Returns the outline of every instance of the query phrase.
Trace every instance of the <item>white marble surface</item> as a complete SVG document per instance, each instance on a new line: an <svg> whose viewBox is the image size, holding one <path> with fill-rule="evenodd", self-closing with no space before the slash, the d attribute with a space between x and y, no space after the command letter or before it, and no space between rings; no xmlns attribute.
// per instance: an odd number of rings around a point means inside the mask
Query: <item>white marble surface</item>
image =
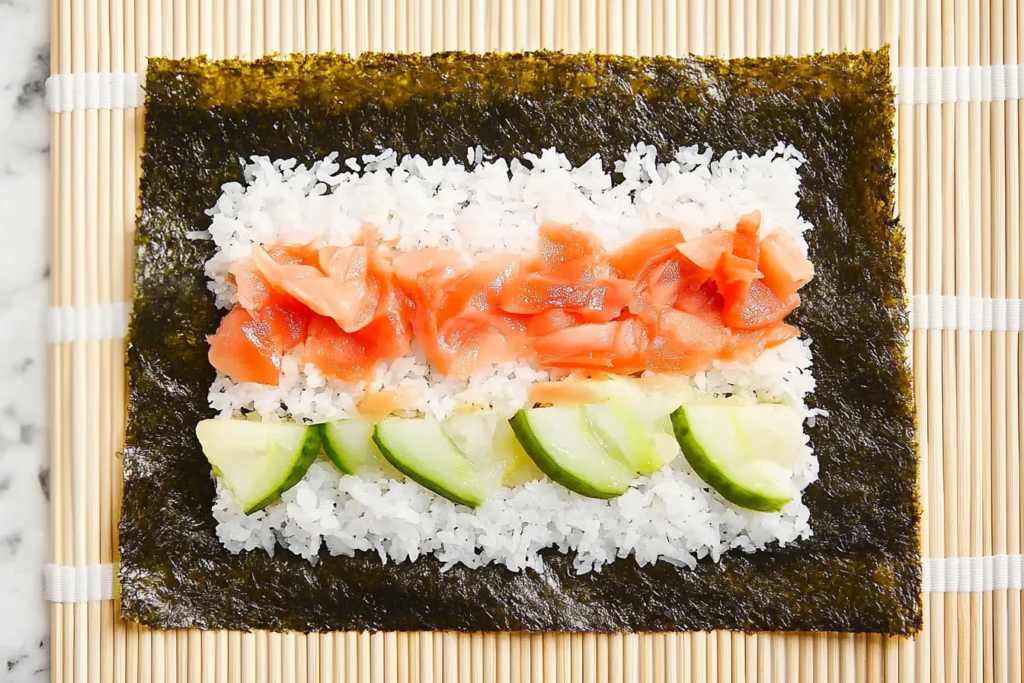
<svg viewBox="0 0 1024 683"><path fill-rule="evenodd" d="M48 170L49 140L48 117L43 104L44 81L49 72L48 3L40 0L0 0L0 257L0 682L49 681L49 613L42 597L42 566L48 559L48 474L47 388L45 318L48 294Z"/></svg>

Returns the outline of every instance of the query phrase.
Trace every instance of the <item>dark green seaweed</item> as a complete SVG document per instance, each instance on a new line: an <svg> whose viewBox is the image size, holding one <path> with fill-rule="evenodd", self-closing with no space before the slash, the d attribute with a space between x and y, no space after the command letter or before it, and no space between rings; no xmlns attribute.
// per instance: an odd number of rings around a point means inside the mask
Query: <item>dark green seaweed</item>
<svg viewBox="0 0 1024 683"><path fill-rule="evenodd" d="M633 58L551 53L475 56L447 53L429 57L370 55L357 60L332 55L259 62L150 59L135 294L128 360L130 395L120 536L120 584L123 616L153 627L410 630L645 631L705 629L843 631L912 635L922 624L917 467L911 382L904 355L907 323L903 278L904 238L893 211L893 103L888 50L861 54L742 60ZM817 387L811 402L830 413L809 431L820 461L821 479L805 492L815 535L805 541L748 555L737 551L688 571L663 563L641 568L630 558L617 561L598 574L574 576L570 558L550 551L545 573L455 567L443 574L433 557L396 565L365 553L353 558L323 556L316 567L281 550L273 559L260 551L231 556L218 543L211 511L215 488L192 428L211 414L205 398L214 374L206 359L207 339L222 315L213 305L202 270L212 243L185 239L186 231L203 229L223 183L240 180L240 156L259 154L309 163L337 150L343 159L391 147L401 154L462 158L471 144L508 158L556 145L577 165L597 153L608 164L640 140L666 151L691 143L758 154L785 140L805 154L799 210L816 227L808 239L817 272L792 320L814 341Z"/></svg>

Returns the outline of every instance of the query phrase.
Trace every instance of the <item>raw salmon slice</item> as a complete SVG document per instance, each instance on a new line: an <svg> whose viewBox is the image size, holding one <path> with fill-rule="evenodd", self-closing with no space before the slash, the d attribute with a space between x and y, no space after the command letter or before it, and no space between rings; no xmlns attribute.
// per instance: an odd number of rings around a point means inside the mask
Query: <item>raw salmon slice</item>
<svg viewBox="0 0 1024 683"><path fill-rule="evenodd" d="M698 275L703 272L705 280L709 278L721 259L722 255L732 250L733 240L733 233L726 230L719 230L709 234L676 245L677 250L694 266ZM694 284L701 285L702 281Z"/></svg>
<svg viewBox="0 0 1024 683"><path fill-rule="evenodd" d="M761 243L758 269L764 274L763 282L778 298L785 300L813 278L814 272L813 264L802 254L794 239L781 228L775 228Z"/></svg>
<svg viewBox="0 0 1024 683"><path fill-rule="evenodd" d="M445 292L445 286L450 282L464 273L467 269L462 255L455 250L429 247L420 250L400 254L392 260L391 265L397 283L417 305L432 309L439 308Z"/></svg>
<svg viewBox="0 0 1024 683"><path fill-rule="evenodd" d="M761 219L760 211L756 210L740 217L737 222L733 240L733 254L738 257L757 262L759 253L759 234Z"/></svg>
<svg viewBox="0 0 1024 683"><path fill-rule="evenodd" d="M545 266L549 270L556 268L560 265L601 251L601 241L594 235L565 225L549 223L541 226L539 230L537 250Z"/></svg>
<svg viewBox="0 0 1024 683"><path fill-rule="evenodd" d="M526 350L525 325L515 317L498 313L467 312L452 318L441 324L436 342L426 353L445 375L460 378L466 378L479 367L509 361L522 356Z"/></svg>
<svg viewBox="0 0 1024 683"><path fill-rule="evenodd" d="M325 376L345 381L361 381L373 370L376 360L369 355L366 341L357 334L345 332L333 318L317 315L310 323L305 346L305 359L316 366Z"/></svg>
<svg viewBox="0 0 1024 683"><path fill-rule="evenodd" d="M647 231L608 256L608 261L623 279L638 281L645 279L654 268L677 255L676 245L684 241L682 233L677 228L664 228Z"/></svg>
<svg viewBox="0 0 1024 683"><path fill-rule="evenodd" d="M660 311L673 306L683 285L681 260L674 248L671 256L654 266L634 288L629 307L630 312L637 315L646 323L652 323Z"/></svg>
<svg viewBox="0 0 1024 683"><path fill-rule="evenodd" d="M364 341L371 356L379 360L388 360L400 357L410 350L412 338L411 320L414 312L414 306L411 300L396 288L393 288L388 299L388 305L382 314L377 317L357 333Z"/></svg>
<svg viewBox="0 0 1024 683"><path fill-rule="evenodd" d="M638 318L630 318L619 322L615 343L615 349L616 357L612 363L617 373L628 374L641 371L644 367L643 358L650 346L651 336L648 327Z"/></svg>
<svg viewBox="0 0 1024 683"><path fill-rule="evenodd" d="M736 225L731 253L727 252L721 256L718 267L714 276L723 297L722 321L730 327L738 327L752 282L763 275L757 270L759 255L759 240L760 212L756 211L740 218Z"/></svg>
<svg viewBox="0 0 1024 683"><path fill-rule="evenodd" d="M303 342L307 335L308 327L313 315L312 311L307 307L288 295L282 295L275 292L275 296L264 306L253 315L255 319L264 322L270 326L278 352L283 355Z"/></svg>
<svg viewBox="0 0 1024 683"><path fill-rule="evenodd" d="M279 265L259 245L253 244L252 251L254 263L261 274L275 290L291 295L316 313L332 318L347 332L357 331L370 322L376 312L380 291L379 285L369 283L365 275L346 281L339 281L326 275L316 267L302 264Z"/></svg>
<svg viewBox="0 0 1024 683"><path fill-rule="evenodd" d="M799 294L795 293L783 300L779 298L766 286L756 279L750 285L749 292L743 307L738 315L732 316L727 320L723 312L723 320L732 328L743 330L753 330L762 328L772 325L781 321L800 304Z"/></svg>
<svg viewBox="0 0 1024 683"><path fill-rule="evenodd" d="M274 290L267 281L256 269L251 259L243 259L235 262L228 270L235 280L239 305L246 310L257 320L263 321L271 327L277 349L280 354L286 353L304 340L312 313L309 308L290 295Z"/></svg>
<svg viewBox="0 0 1024 683"><path fill-rule="evenodd" d="M251 258L243 258L232 263L228 271L235 281L238 303L242 307L251 312L263 307L274 292L267 280L257 270Z"/></svg>
<svg viewBox="0 0 1024 683"><path fill-rule="evenodd" d="M282 265L307 265L315 267L319 267L319 263L318 250L315 243L304 244L275 245L268 248L267 253L274 261Z"/></svg>
<svg viewBox="0 0 1024 683"><path fill-rule="evenodd" d="M238 382L253 382L275 386L279 384L280 368L280 357L271 327L267 322L254 319L244 308L235 308L223 318L215 334L208 336L210 347L208 357L212 366L220 372Z"/></svg>
<svg viewBox="0 0 1024 683"><path fill-rule="evenodd" d="M606 322L618 317L631 299L634 283L614 277L609 264L597 255L588 255L580 258L564 262L557 267L538 273L529 273L509 281L502 291L499 304L502 310L512 313L530 315L558 308L577 314L586 322Z"/></svg>
<svg viewBox="0 0 1024 683"><path fill-rule="evenodd" d="M470 269L465 268L461 255L451 250L429 249L397 257L393 265L398 283L415 303L415 311L412 318L413 330L432 363L444 374L459 377L467 376L480 366L512 360L525 352L525 324L516 316L497 310L496 306L506 282L518 273L520 259L507 255L498 255L485 259Z"/></svg>
<svg viewBox="0 0 1024 683"><path fill-rule="evenodd" d="M681 288L677 294L673 307L701 318L706 319L721 320L722 297L717 294L717 286L712 280L696 288Z"/></svg>
<svg viewBox="0 0 1024 683"><path fill-rule="evenodd" d="M544 367L612 368L616 357L616 341L620 326L620 322L589 323L565 329L534 339L531 344L539 362Z"/></svg>
<svg viewBox="0 0 1024 683"><path fill-rule="evenodd" d="M487 257L458 278L453 278L445 286L444 300L438 311L439 318L442 322L470 309L480 312L490 312L498 308L505 286L520 274L520 258L506 254L498 254Z"/></svg>
<svg viewBox="0 0 1024 683"><path fill-rule="evenodd" d="M744 307L753 282L762 276L757 270L757 262L727 252L722 257L713 277L716 282L718 291L722 296L723 300L722 313L722 320L728 327L740 327Z"/></svg>
<svg viewBox="0 0 1024 683"><path fill-rule="evenodd" d="M673 308L662 312L658 318L656 331L658 336L663 337L669 342L672 348L690 355L704 353L713 356L724 346L727 336L727 331L720 323L716 324L700 317Z"/></svg>
<svg viewBox="0 0 1024 683"><path fill-rule="evenodd" d="M652 340L643 357L643 369L670 374L690 374L698 371L706 366L713 356L700 349L695 350L675 343L671 340L662 336L656 336Z"/></svg>
<svg viewBox="0 0 1024 683"><path fill-rule="evenodd" d="M563 309L554 308L529 317L526 326L527 336L532 338L549 334L581 324L583 321L580 315L568 312Z"/></svg>
<svg viewBox="0 0 1024 683"><path fill-rule="evenodd" d="M778 345L792 338L800 337L800 332L796 327L783 323L777 323L758 330L739 330L731 332L727 341L719 355L719 359L740 362L752 362L767 349Z"/></svg>

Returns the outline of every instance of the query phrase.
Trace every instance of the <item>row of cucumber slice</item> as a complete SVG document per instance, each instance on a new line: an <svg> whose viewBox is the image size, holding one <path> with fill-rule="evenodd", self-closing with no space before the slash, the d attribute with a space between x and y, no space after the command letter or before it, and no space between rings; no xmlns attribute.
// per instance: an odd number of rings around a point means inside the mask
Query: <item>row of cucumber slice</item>
<svg viewBox="0 0 1024 683"><path fill-rule="evenodd" d="M583 405L542 407L520 410L509 422L487 412L454 416L442 422L428 418L388 418L374 424L356 418L312 426L241 420L205 420L196 427L197 435L214 471L230 488L247 515L267 506L300 480L322 450L341 473L367 477L407 477L456 503L477 508L501 486L514 486L545 476L578 494L607 499L623 494L636 477L660 470L681 452L695 473L728 500L741 507L762 511L778 511L793 497L792 474L804 443L801 412L776 404L740 405L729 400L672 406L617 383L604 402Z"/></svg>

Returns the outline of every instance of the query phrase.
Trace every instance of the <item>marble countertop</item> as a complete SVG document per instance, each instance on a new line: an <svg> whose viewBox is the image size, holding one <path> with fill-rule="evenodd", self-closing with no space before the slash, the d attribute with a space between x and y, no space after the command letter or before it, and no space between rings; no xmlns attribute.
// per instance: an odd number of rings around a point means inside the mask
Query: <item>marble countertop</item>
<svg viewBox="0 0 1024 683"><path fill-rule="evenodd" d="M49 617L42 591L42 568L48 557L48 520L49 476L47 410L48 405L46 319L49 283L49 190L48 183L49 149L48 115L43 102L44 80L49 74L48 3L37 0L0 0L0 245L0 376L0 617L0 679L6 683L49 680Z"/></svg>

